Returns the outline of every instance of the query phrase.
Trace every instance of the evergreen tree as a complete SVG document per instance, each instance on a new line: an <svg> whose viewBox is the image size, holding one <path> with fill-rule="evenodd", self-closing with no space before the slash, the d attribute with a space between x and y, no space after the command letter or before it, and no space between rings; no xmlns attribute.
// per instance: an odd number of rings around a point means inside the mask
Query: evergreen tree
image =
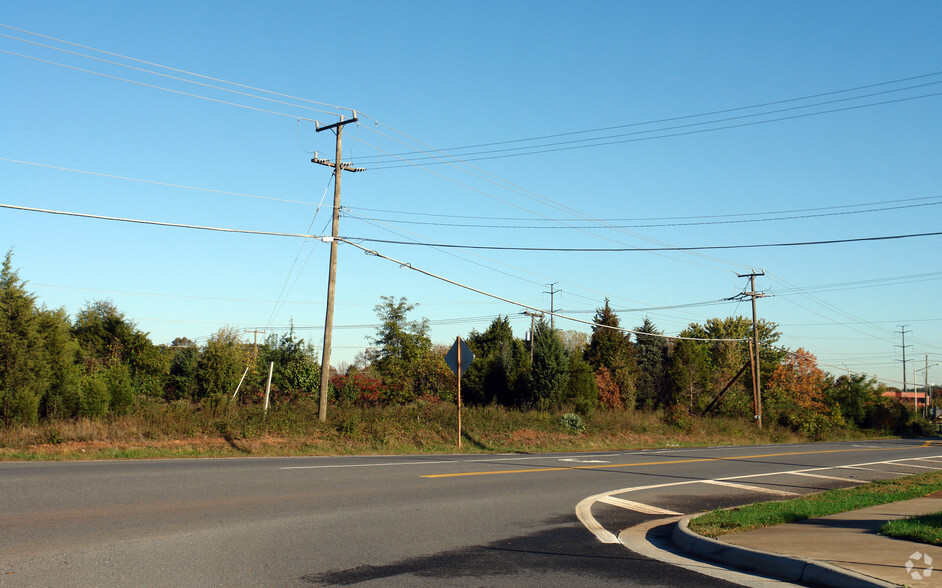
<svg viewBox="0 0 942 588"><path fill-rule="evenodd" d="M691 413L702 410L707 402L705 398L710 390L710 372L708 343L684 339L680 339L675 342L671 348L668 373L671 390L670 395L670 404L679 404L685 406ZM681 333L681 337L693 337L686 331Z"/></svg>
<svg viewBox="0 0 942 588"><path fill-rule="evenodd" d="M12 266L12 251L8 251L0 271L0 420L7 423L34 424L38 421L40 399L50 385L52 374L43 345L41 334L39 313L35 304L35 297L26 291L24 283Z"/></svg>
<svg viewBox="0 0 942 588"><path fill-rule="evenodd" d="M568 370L569 374L568 383L563 401L572 405L577 412L587 417L593 413L599 402L599 394L594 373L590 365L582 358L581 354L573 354L569 356Z"/></svg>
<svg viewBox="0 0 942 588"><path fill-rule="evenodd" d="M531 369L531 389L532 397L541 411L561 402L564 397L569 378L568 359L556 330L548 326L542 318L537 325L533 353L533 363Z"/></svg>
<svg viewBox="0 0 942 588"><path fill-rule="evenodd" d="M635 329L636 333L636 362L638 370L638 393L637 402L639 406L650 408L668 405L670 400L666 373L668 348L667 340L661 336L662 332L657 329L649 317L645 317L643 324Z"/></svg>
<svg viewBox="0 0 942 588"><path fill-rule="evenodd" d="M597 309L593 321L596 325L592 327L592 333L588 347L585 352L585 358L595 369L606 367L611 371L626 356L629 343L628 335L624 332L619 330L620 320L610 306L609 300L607 297L603 307Z"/></svg>
<svg viewBox="0 0 942 588"><path fill-rule="evenodd" d="M472 331L467 339L467 344L475 355L475 361L471 364L462 381L462 391L463 401L475 404L487 404L494 402L506 405L512 405L520 403L514 394L515 382L528 369L524 362L527 355L522 342L514 338L508 317L497 316L483 333Z"/></svg>
<svg viewBox="0 0 942 588"><path fill-rule="evenodd" d="M68 418L76 416L79 412L83 371L79 362L79 346L71 335L71 326L64 310L60 309L54 311L46 310L39 311L38 326L49 368L50 381L40 400L40 416L44 418Z"/></svg>
<svg viewBox="0 0 942 588"><path fill-rule="evenodd" d="M619 330L620 321L606 297L604 306L597 309L593 321L597 326L592 326L592 334L585 352L584 357L594 370L597 386L605 389L607 406L612 407L626 406L631 408L635 406L637 379L637 369L629 333ZM617 387L617 395L612 395L611 384Z"/></svg>

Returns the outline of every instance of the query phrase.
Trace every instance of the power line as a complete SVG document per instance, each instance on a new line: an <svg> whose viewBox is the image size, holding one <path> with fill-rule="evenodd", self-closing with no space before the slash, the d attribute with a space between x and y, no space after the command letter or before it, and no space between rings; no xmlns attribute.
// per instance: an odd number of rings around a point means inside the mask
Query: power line
<svg viewBox="0 0 942 588"><path fill-rule="evenodd" d="M544 230L585 229L589 228L598 229L645 228L695 226L711 225L736 224L817 218L881 212L940 205L942 201L926 203L877 208L873 209L798 215L763 218L729 220L658 223L631 225L622 225L614 224L585 226L575 225L550 226L542 225L504 225L436 222L393 219L382 219L386 222L401 224L471 228L508 229ZM368 217L359 217L371 220L381 220ZM610 218L607 222L614 222Z"/></svg>
<svg viewBox="0 0 942 588"><path fill-rule="evenodd" d="M417 246L468 249L512 251L557 252L639 252L682 251L802 246L907 239L942 235L942 231L922 233L885 236L799 242L679 247L645 248L561 248L467 245L399 241L358 237L343 237L338 240L350 243L355 241ZM224 232L323 240L327 237L308 234L236 229L174 223L98 215L19 206L0 203L0 208L57 215L160 226Z"/></svg>
<svg viewBox="0 0 942 588"><path fill-rule="evenodd" d="M343 240L403 245L503 251L563 252L655 252L712 250L804 246L892 240L936 236L942 235L942 231L921 233L871 237L811 241L756 244L674 247L640 248L565 248L543 247L506 246L447 244L388 240L349 236Z"/></svg>
<svg viewBox="0 0 942 588"><path fill-rule="evenodd" d="M209 188L197 187L160 181L155 180L143 179L111 174L77 169L22 160L0 157L0 161L20 164L75 173L142 183L174 188L192 190L217 194L288 203L292 204L311 205L309 202L235 192Z"/></svg>
<svg viewBox="0 0 942 588"><path fill-rule="evenodd" d="M458 156L447 156L462 162L477 161L539 154L668 138L720 131L824 115L939 96L942 92L931 93L863 104L854 105L808 113L804 113L741 123L717 126L703 129L683 130L692 127L793 110L794 108L703 122L595 138L560 142L517 148L501 149L461 154L460 160ZM379 170L400 168L406 165L392 165L387 162L372 163L374 169ZM428 159L441 159L434 156L411 158L409 161ZM637 137L637 134L666 133L647 137ZM443 161L425 163L427 165L441 165ZM922 86L940 84L941 82L933 82ZM634 137L622 140L618 137ZM480 157L468 157L468 155L480 155ZM830 101L821 105L840 101ZM860 98L848 98L841 101Z"/></svg>
<svg viewBox="0 0 942 588"><path fill-rule="evenodd" d="M296 115L233 102L151 84L111 75L57 62L2 49L0 49L0 53L3 53L65 68L106 78L176 94L200 99L245 109L292 118L315 122L315 119L303 117Z"/></svg>
<svg viewBox="0 0 942 588"><path fill-rule="evenodd" d="M375 256L397 264L403 268L409 269L449 284L523 308L534 311L545 312L544 310L491 293L444 277L414 266L410 263L404 262L364 247L345 238L338 238L340 242L346 243L363 251L369 255ZM732 339L714 339L692 338L650 333L606 325L584 320L558 313L546 313L559 318L595 327L599 327L637 335L678 340L688 340L710 342L720 342L724 341L741 342L742 338Z"/></svg>
<svg viewBox="0 0 942 588"><path fill-rule="evenodd" d="M455 169L523 197L560 211L564 211L573 214L573 220L581 219L605 226L605 222L558 202L493 175L478 168L457 160L451 161L441 159ZM509 202L483 190L475 188L443 175L416 163L409 164L448 181L464 187L471 191L532 214L537 217L550 218L545 215L527 209L519 205ZM624 229L617 230L635 238L664 246L668 244L645 235ZM734 266L739 265L732 262L711 257L695 252L687 252L691 255L712 261ZM604 240L619 243L615 239L580 229L588 234ZM704 265L694 261L683 259L678 261L699 265ZM397 142L402 142L372 129L370 129ZM361 140L365 144L379 151L383 150ZM466 167L461 167L457 163L461 163Z"/></svg>
<svg viewBox="0 0 942 588"><path fill-rule="evenodd" d="M677 116L661 119L590 129L573 131L520 139L516 139L440 149L442 153L499 145L542 140L582 134L597 133L626 128L649 125L730 113L739 111L813 99L911 81L942 75L942 72L931 72L924 74L850 88L757 104L730 108L697 114ZM406 156L416 152L391 154L397 156Z"/></svg>
<svg viewBox="0 0 942 588"><path fill-rule="evenodd" d="M168 227L192 229L210 231L284 237L289 237L321 240L322 237L306 234L288 233L242 229L235 229L154 221L97 215L18 206L7 204L0 204L0 208L57 215L130 223Z"/></svg>
<svg viewBox="0 0 942 588"><path fill-rule="evenodd" d="M205 75L152 62L80 44L19 28L4 24L0 24L1 27L53 41L119 58L184 74L247 89L319 105L335 109L349 111L353 109L337 105L312 100L268 90L243 84ZM333 115L337 113L326 111L319 111ZM34 42L16 39L27 43L36 44ZM49 47L59 51L65 51L57 48ZM93 59L97 59L89 56L84 56ZM261 99L265 98L255 96ZM11 38L16 38L2 35Z"/></svg>
<svg viewBox="0 0 942 588"><path fill-rule="evenodd" d="M162 77L173 80L231 93L260 100L271 102L335 116L337 112L315 108L257 95L241 91L171 75L125 64L56 47L49 45L15 37L7 34L0 33L0 37L2 37L72 55L105 63L139 72Z"/></svg>

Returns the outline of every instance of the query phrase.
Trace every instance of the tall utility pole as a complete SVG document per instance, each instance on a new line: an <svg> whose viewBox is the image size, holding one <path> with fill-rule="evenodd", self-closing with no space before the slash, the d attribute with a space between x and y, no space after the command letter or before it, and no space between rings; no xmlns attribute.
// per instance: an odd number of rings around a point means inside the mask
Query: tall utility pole
<svg viewBox="0 0 942 588"><path fill-rule="evenodd" d="M543 292L550 294L551 298L551 306L550 310L551 318L551 328L554 328L554 316L555 312L554 301L554 295L560 291L554 289L555 285L560 282L555 282L553 283L547 284L551 290Z"/></svg>
<svg viewBox="0 0 942 588"><path fill-rule="evenodd" d="M344 125L358 121L355 111L351 119L345 120L341 116L341 121L330 125L322 126L317 122L316 133L336 128L336 153L334 162L318 158L316 152L312 162L334 168L334 196L332 218L332 232L329 240L330 244L329 274L322 363L320 379L319 418L321 422L326 421L327 401L329 386L329 376L336 279L341 183L341 171L359 172L364 170L341 162L342 130Z"/></svg>
<svg viewBox="0 0 942 588"><path fill-rule="evenodd" d="M907 346L905 342L906 327L909 325L900 325L902 341L902 345L898 346L902 348L903 379L903 383L902 392L905 393L907 385L906 375L906 350ZM914 399L915 397L915 389L914 391Z"/></svg>
<svg viewBox="0 0 942 588"><path fill-rule="evenodd" d="M765 275L764 270L752 270L751 274L741 274L737 276L741 278L748 277L750 280L749 292L744 292L739 296L751 298L752 308L753 342L753 348L750 353L754 353L752 360L753 367L754 389L754 396L755 418L759 427L762 428L761 378L759 360L759 340L757 320L756 301L757 298L765 297L764 293L755 291L755 277Z"/></svg>

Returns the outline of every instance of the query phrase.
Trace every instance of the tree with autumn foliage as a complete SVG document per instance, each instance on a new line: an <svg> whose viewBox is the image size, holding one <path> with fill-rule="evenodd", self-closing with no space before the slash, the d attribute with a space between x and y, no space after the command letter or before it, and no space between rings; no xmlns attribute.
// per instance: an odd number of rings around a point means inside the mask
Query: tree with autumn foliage
<svg viewBox="0 0 942 588"><path fill-rule="evenodd" d="M621 329L619 318L610 305L610 300L606 298L602 307L596 309L591 336L583 354L584 358L593 368L597 387L602 405L609 408L634 407L636 394L637 372L632 355L632 346L628 334Z"/></svg>
<svg viewBox="0 0 942 588"><path fill-rule="evenodd" d="M800 348L788 355L772 374L768 381L764 396L764 410L769 420L775 420L794 429L816 437L836 426L845 425L839 405L829 401L825 393L829 385L829 379L826 373L817 367L817 358L806 350Z"/></svg>

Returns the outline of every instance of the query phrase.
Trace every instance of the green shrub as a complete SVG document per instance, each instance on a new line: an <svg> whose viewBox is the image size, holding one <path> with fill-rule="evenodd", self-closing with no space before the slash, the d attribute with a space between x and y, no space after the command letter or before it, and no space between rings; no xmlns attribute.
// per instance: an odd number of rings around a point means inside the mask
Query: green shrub
<svg viewBox="0 0 942 588"><path fill-rule="evenodd" d="M82 394L80 406L80 412L82 416L93 418L99 418L104 416L109 410L111 399L108 387L104 379L97 374L88 374L84 379L82 385Z"/></svg>
<svg viewBox="0 0 942 588"><path fill-rule="evenodd" d="M586 427L582 415L575 413L566 413L561 416L559 420L561 426L566 430L573 433L580 433L584 432Z"/></svg>

